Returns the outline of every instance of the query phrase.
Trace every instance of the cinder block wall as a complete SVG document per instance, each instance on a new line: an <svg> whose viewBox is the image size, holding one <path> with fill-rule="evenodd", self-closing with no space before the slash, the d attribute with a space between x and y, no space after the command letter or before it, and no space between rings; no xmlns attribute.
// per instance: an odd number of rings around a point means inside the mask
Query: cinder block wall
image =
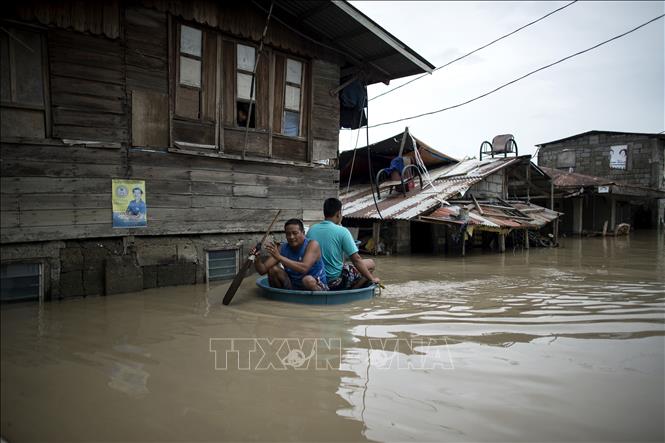
<svg viewBox="0 0 665 443"><path fill-rule="evenodd" d="M602 133L582 136L543 146L538 152L538 164L545 167L556 168L560 167L559 156L564 152L574 151L574 172L617 180L633 185L665 190L665 141L654 136L629 134L606 134ZM610 168L610 148L617 145L628 145L628 151L625 170Z"/></svg>
<svg viewBox="0 0 665 443"><path fill-rule="evenodd" d="M477 198L503 198L504 171L503 169L485 178L471 187L467 193L473 194Z"/></svg>
<svg viewBox="0 0 665 443"><path fill-rule="evenodd" d="M260 234L247 237L238 234L228 235L166 236L156 237L130 237L26 243L3 245L1 257L3 263L12 261L41 263L43 267L45 297L53 299L93 295L109 295L119 293L134 292L157 287L204 283L206 279L206 255L209 250L238 249L240 265L250 249L260 240ZM283 234L273 233L276 240L283 241Z"/></svg>

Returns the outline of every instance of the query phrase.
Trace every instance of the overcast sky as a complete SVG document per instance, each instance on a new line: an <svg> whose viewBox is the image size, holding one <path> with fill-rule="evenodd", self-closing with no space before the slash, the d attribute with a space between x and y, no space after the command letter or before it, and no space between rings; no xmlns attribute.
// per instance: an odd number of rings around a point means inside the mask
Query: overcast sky
<svg viewBox="0 0 665 443"><path fill-rule="evenodd" d="M468 105L433 115L369 130L370 144L401 132L407 124L414 135L438 150L459 159L476 156L481 142L503 133L514 134L521 154L534 154L535 145L591 130L600 130L655 133L665 130L665 19L661 19L620 39L543 71ZM370 125L454 105L491 90L530 71L611 38L664 13L665 2L579 1L571 6L495 44L392 93L368 103ZM538 18L569 2L456 2L446 1L406 2L352 1L351 3L437 67ZM340 134L340 150L354 149L358 131L342 130ZM369 99L410 79L411 77L368 87ZM365 132L363 128L358 147L365 146Z"/></svg>

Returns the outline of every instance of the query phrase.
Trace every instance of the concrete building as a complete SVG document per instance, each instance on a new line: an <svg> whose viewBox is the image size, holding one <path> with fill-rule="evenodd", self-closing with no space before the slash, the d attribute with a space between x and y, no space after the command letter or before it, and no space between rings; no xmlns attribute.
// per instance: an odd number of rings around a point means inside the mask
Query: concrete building
<svg viewBox="0 0 665 443"><path fill-rule="evenodd" d="M665 134L630 133L606 131L591 131L538 145L538 166L555 170L550 172L558 189L554 208L568 215L564 217L562 228L565 232L578 233L602 230L608 220L608 229L613 230L618 223L625 222L638 229L655 227L665 222Z"/></svg>

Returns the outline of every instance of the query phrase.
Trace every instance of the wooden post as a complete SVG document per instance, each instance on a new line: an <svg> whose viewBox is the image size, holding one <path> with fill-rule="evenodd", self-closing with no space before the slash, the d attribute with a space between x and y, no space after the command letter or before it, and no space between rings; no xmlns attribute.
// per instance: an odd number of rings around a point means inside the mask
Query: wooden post
<svg viewBox="0 0 665 443"><path fill-rule="evenodd" d="M616 201L614 196L610 194L610 225L609 223L610 230L614 231L615 230L617 225L616 220Z"/></svg>
<svg viewBox="0 0 665 443"><path fill-rule="evenodd" d="M529 240L528 229L524 229L524 248L528 250L529 248Z"/></svg>
<svg viewBox="0 0 665 443"><path fill-rule="evenodd" d="M531 184L530 167L531 163L529 159L529 161L527 164L526 176L527 188L527 196L526 194L527 199L527 203L530 203L530 188Z"/></svg>
<svg viewBox="0 0 665 443"><path fill-rule="evenodd" d="M576 197L573 202L573 234L581 234L583 227L583 197Z"/></svg>
<svg viewBox="0 0 665 443"><path fill-rule="evenodd" d="M466 256L465 255L465 246L466 238L465 240L466 232L466 227L462 227L464 228L461 228L461 232L460 236L462 244L461 247L462 253L462 257Z"/></svg>
<svg viewBox="0 0 665 443"><path fill-rule="evenodd" d="M380 239L380 233L381 223L379 222L374 222L372 228L373 228L373 232L372 236L374 244L374 250L373 254L377 256L378 247Z"/></svg>
<svg viewBox="0 0 665 443"><path fill-rule="evenodd" d="M552 181L550 184L550 209L553 210L554 210L554 186Z"/></svg>
<svg viewBox="0 0 665 443"><path fill-rule="evenodd" d="M554 221L554 238L555 244L558 244L558 240L559 224L559 217L557 217Z"/></svg>
<svg viewBox="0 0 665 443"><path fill-rule="evenodd" d="M409 130L408 125L405 129L401 140L399 153L398 156L401 157L402 157L405 144L407 138L409 133ZM400 174L401 176L401 172L400 170Z"/></svg>
<svg viewBox="0 0 665 443"><path fill-rule="evenodd" d="M499 249L501 253L505 253L505 237L506 237L504 233L499 233Z"/></svg>
<svg viewBox="0 0 665 443"><path fill-rule="evenodd" d="M222 118L221 109L221 104L222 94L221 90L222 86L222 38L218 33L216 43L216 68L215 91L215 144L218 152L223 152L223 131L221 123Z"/></svg>

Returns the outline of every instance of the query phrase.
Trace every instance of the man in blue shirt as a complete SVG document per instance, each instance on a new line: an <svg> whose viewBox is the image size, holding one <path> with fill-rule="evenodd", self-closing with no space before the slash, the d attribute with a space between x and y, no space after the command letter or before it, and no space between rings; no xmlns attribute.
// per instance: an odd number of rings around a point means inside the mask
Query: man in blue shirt
<svg viewBox="0 0 665 443"><path fill-rule="evenodd" d="M141 188L135 187L133 190L134 200L130 201L126 210L126 214L131 217L136 218L141 218L145 217L146 211L146 205L142 198L143 192Z"/></svg>
<svg viewBox="0 0 665 443"><path fill-rule="evenodd" d="M325 220L311 227L307 234L307 238L316 240L319 244L330 290L340 290L360 288L370 282L378 284L381 280L371 274L375 267L374 260L361 258L354 240L349 230L341 225L342 215L342 202L336 198L329 198L324 203L323 209ZM345 256L350 258L353 264L344 262Z"/></svg>
<svg viewBox="0 0 665 443"><path fill-rule="evenodd" d="M269 255L265 261L256 258L257 252L254 247L250 252L250 256L254 256L254 262L255 268L260 275L268 273L270 286L278 288L317 291L324 291L328 290L326 275L321 257L321 251L319 245L316 241L305 238L303 222L298 219L290 219L284 225L287 243L277 247L273 242L266 244L265 248Z"/></svg>

